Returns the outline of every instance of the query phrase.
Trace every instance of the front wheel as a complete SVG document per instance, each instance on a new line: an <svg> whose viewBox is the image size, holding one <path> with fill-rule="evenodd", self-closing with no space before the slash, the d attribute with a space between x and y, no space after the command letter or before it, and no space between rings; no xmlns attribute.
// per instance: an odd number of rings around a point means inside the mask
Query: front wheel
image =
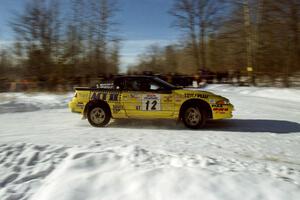
<svg viewBox="0 0 300 200"><path fill-rule="evenodd" d="M109 122L111 117L109 112L105 107L101 106L93 106L88 110L87 117L90 124L95 127L102 127L106 126Z"/></svg>
<svg viewBox="0 0 300 200"><path fill-rule="evenodd" d="M202 109L197 106L190 106L186 108L183 115L183 121L186 127L193 129L203 128L205 125L207 119L207 115L205 110Z"/></svg>

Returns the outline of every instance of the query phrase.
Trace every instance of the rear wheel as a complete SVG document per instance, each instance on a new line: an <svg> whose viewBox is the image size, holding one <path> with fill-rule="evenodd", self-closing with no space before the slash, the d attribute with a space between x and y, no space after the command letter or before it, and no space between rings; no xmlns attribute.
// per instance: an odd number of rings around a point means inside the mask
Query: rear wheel
<svg viewBox="0 0 300 200"><path fill-rule="evenodd" d="M205 125L207 118L207 116L206 111L197 106L188 106L185 110L183 114L183 121L186 127L194 129L203 128Z"/></svg>
<svg viewBox="0 0 300 200"><path fill-rule="evenodd" d="M109 112L104 106L96 105L98 106L93 106L88 110L87 117L90 124L95 127L102 127L106 126L109 122L111 117Z"/></svg>

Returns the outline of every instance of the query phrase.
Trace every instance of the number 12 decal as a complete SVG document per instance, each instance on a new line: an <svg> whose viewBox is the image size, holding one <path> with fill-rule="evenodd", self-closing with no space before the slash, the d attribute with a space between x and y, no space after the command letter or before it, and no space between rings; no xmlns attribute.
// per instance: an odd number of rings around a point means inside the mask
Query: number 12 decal
<svg viewBox="0 0 300 200"><path fill-rule="evenodd" d="M150 95L143 95L142 100L142 110L147 111L157 111L161 110L160 103L160 95L152 94Z"/></svg>
<svg viewBox="0 0 300 200"><path fill-rule="evenodd" d="M151 109L149 109L150 100L149 99L146 103L146 110L157 110L157 108L156 107L158 102L157 101L157 100L152 101L151 104Z"/></svg>

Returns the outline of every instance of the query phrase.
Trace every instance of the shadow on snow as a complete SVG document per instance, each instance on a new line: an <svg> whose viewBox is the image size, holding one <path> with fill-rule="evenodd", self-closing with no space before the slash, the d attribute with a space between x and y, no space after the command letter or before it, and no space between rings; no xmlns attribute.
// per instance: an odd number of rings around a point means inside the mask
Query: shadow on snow
<svg viewBox="0 0 300 200"><path fill-rule="evenodd" d="M257 119L229 119L231 120L226 120L208 121L206 127L195 131L202 131L200 130L209 131L215 131L220 132L218 131L233 132L264 132L280 134L284 134L295 133L300 132L300 124L295 122L277 120ZM116 120L111 123L108 127L115 128L122 128L145 129L154 129L175 130L190 130L181 123L177 123L173 120L136 120L130 119L132 120Z"/></svg>
<svg viewBox="0 0 300 200"><path fill-rule="evenodd" d="M281 134L295 133L299 132L300 134L300 124L295 122L286 121L280 120L255 119L232 119L230 120L229 120L212 121L208 123L206 129L208 130L221 131L242 132L267 132Z"/></svg>

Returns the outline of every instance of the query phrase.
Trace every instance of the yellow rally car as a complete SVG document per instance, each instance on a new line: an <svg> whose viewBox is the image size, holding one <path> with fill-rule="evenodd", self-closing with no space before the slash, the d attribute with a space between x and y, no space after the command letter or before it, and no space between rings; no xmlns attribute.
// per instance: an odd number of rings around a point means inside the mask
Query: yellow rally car
<svg viewBox="0 0 300 200"><path fill-rule="evenodd" d="M69 104L69 108L74 112L81 113L84 119L88 119L89 123L93 126L98 127L102 127L108 124L111 118L116 119L173 119L182 120L187 127L195 129L203 127L207 120L225 119L232 117L233 106L228 99L214 94L210 92L193 89L185 89L174 86L156 77L150 76L121 76L114 78L111 83L103 84L94 88L87 88L81 87L75 88L75 95Z"/></svg>

